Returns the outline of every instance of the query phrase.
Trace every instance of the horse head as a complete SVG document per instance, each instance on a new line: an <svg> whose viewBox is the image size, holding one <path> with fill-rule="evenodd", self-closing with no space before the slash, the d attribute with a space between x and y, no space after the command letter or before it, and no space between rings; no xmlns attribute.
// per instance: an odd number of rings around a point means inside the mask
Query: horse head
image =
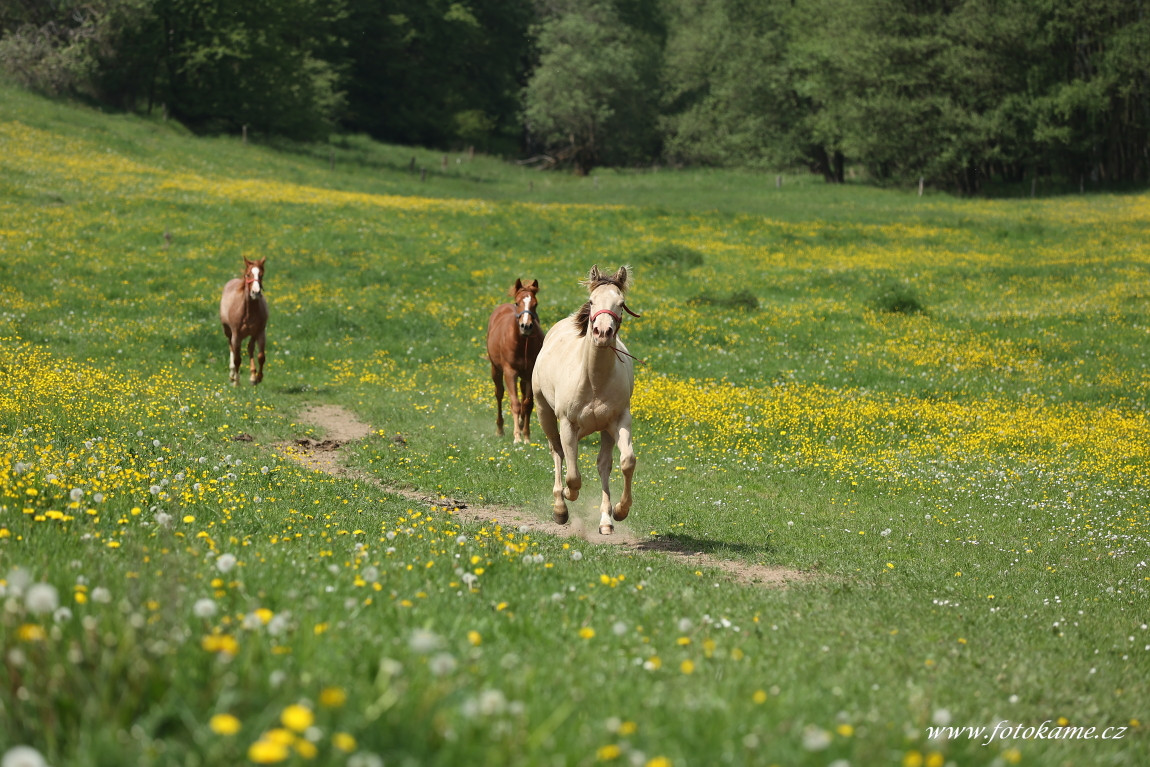
<svg viewBox="0 0 1150 767"><path fill-rule="evenodd" d="M516 320L521 338L532 335L539 326L539 320L537 312L538 301L536 295L539 289L538 279L526 283L518 278L510 292L514 300Z"/></svg>
<svg viewBox="0 0 1150 767"><path fill-rule="evenodd" d="M636 317L640 316L627 307L625 301L625 294L631 283L630 275L626 266L621 266L614 276L601 271L597 266L593 266L588 277L583 283L589 290L590 298L578 312L575 319L580 330L579 334L582 338L590 330L592 343L596 346L614 346L621 328L623 311Z"/></svg>
<svg viewBox="0 0 1150 767"><path fill-rule="evenodd" d="M250 299L254 299L260 295L262 291L262 284L265 274L265 266L266 258L254 261L244 257L244 273L243 277L244 281L245 291Z"/></svg>

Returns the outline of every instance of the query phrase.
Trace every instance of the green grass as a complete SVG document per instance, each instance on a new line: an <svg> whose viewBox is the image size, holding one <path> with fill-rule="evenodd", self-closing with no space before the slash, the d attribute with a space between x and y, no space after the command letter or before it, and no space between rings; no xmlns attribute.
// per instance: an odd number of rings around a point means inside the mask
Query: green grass
<svg viewBox="0 0 1150 767"><path fill-rule="evenodd" d="M1141 764L1147 760L1148 568L1146 230L1150 201L1139 195L1016 201L963 200L793 178L717 171L605 171L583 179L457 156L341 138L322 146L265 147L191 136L174 124L101 114L0 88L0 589L0 750L27 743L56 765L229 764L281 756L292 764L506 764ZM543 446L497 439L483 338L487 316L517 277L540 279L540 314L547 325L579 307L589 266L636 268L623 338L641 359L635 395L636 504L620 532L692 553L813 574L781 590L735 583L719 570L669 557L502 527L410 501L399 488L550 518L551 462ZM269 347L264 385L231 389L216 308L220 288L246 256L268 257ZM346 449L348 463L376 481L309 472L282 443L319 432L298 419L306 406L339 403L377 430ZM1060 722L1077 727L1125 727L1122 739L929 738L927 727ZM59 606L38 613L34 582L53 586ZM582 450L585 487L594 486L593 439ZM595 499L584 495L572 513L592 519Z"/></svg>

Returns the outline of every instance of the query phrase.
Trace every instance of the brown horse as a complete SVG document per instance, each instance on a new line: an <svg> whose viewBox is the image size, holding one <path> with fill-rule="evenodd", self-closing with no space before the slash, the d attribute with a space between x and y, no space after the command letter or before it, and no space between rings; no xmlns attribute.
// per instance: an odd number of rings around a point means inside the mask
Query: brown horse
<svg viewBox="0 0 1150 767"><path fill-rule="evenodd" d="M268 310L262 287L265 274L264 268L266 259L252 261L245 257L243 276L228 281L224 287L220 305L220 319L229 345L230 379L232 385L238 385L238 370L242 361L241 346L243 338L249 338L248 353L251 364L251 384L262 382L265 357L266 329ZM254 353L257 344L259 348L258 357Z"/></svg>
<svg viewBox="0 0 1150 767"><path fill-rule="evenodd" d="M508 393L514 425L514 442L530 442L530 417L533 409L532 374L536 359L542 346L544 335L538 321L537 306L538 279L525 283L518 279L510 291L514 303L500 305L492 313L489 319L487 334L487 355L491 365L491 376L494 383L497 408L496 426L498 435L504 435L502 403L505 387Z"/></svg>

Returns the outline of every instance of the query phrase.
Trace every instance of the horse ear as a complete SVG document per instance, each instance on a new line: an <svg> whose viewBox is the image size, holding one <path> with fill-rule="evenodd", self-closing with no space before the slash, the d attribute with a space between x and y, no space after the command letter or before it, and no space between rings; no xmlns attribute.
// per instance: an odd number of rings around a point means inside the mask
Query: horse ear
<svg viewBox="0 0 1150 767"><path fill-rule="evenodd" d="M509 295L515 297L519 290L521 290L523 286L520 278L517 278L515 283L509 291Z"/></svg>
<svg viewBox="0 0 1150 767"><path fill-rule="evenodd" d="M539 282L537 279L533 279L528 285L527 283L527 288L534 291L538 291L539 287Z"/></svg>
<svg viewBox="0 0 1150 767"><path fill-rule="evenodd" d="M620 266L620 268L612 279L623 291L630 287L630 275L627 266Z"/></svg>

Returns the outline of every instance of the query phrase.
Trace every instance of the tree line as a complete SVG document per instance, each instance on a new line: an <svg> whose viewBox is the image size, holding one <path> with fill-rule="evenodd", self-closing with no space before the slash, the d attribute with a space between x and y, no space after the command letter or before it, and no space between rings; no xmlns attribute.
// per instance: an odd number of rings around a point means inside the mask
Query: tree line
<svg viewBox="0 0 1150 767"><path fill-rule="evenodd" d="M1069 184L1144 184L1150 177L1150 11L1145 0L0 0L0 67L22 84L45 92L74 94L115 108L165 113L201 132L249 130L254 134L315 141L338 131L365 133L385 141L444 148L468 146L586 173L601 165L683 164L773 169L804 165L831 182L843 182L849 166L880 183L924 182L972 194L989 184L1047 177Z"/></svg>

